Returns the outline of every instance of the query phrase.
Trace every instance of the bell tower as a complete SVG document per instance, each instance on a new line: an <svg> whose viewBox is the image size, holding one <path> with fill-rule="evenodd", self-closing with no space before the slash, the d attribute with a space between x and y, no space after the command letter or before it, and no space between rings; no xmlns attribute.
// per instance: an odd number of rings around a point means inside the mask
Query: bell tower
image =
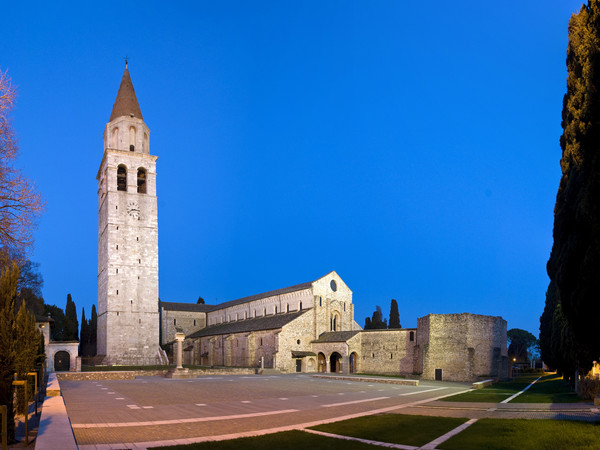
<svg viewBox="0 0 600 450"><path fill-rule="evenodd" d="M149 153L149 129L144 122L126 63L121 82L109 121L104 130L104 154L97 174L99 210L98 249L98 312L97 355L104 355L103 364L148 365L159 362L158 264L158 234L156 180L156 157Z"/></svg>

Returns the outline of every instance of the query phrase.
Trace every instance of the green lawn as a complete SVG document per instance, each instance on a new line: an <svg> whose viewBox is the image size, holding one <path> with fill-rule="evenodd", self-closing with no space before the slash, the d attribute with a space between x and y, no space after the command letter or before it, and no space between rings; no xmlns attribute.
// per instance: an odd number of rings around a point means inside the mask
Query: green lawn
<svg viewBox="0 0 600 450"><path fill-rule="evenodd" d="M568 383L555 374L550 374L544 376L525 392L511 401L511 403L574 403L583 401L573 392ZM540 376L533 373L533 375L525 375L517 378L513 381L499 382L489 387L442 399L442 401L457 402L485 402L498 403L519 392L525 388Z"/></svg>
<svg viewBox="0 0 600 450"><path fill-rule="evenodd" d="M313 429L330 433L392 443L416 446L422 446L464 423L468 419L460 418L436 417L412 415L386 414L380 415L368 416L312 427Z"/></svg>
<svg viewBox="0 0 600 450"><path fill-rule="evenodd" d="M262 436L225 441L209 442L196 444L162 447L160 449L185 450L201 450L205 449L216 450L236 450L240 449L249 450L281 449L300 450L314 450L319 449L338 450L372 450L377 447L355 441L351 441L338 439L315 435L301 431L290 431Z"/></svg>
<svg viewBox="0 0 600 450"><path fill-rule="evenodd" d="M536 382L532 387L512 401L510 403L571 403L584 402L573 390L569 383L556 374L545 376Z"/></svg>
<svg viewBox="0 0 600 450"><path fill-rule="evenodd" d="M597 450L600 446L600 422L592 423L569 421L542 420L506 419L481 419L462 432L437 447L446 450L493 449L498 450L509 449L532 450L579 449L577 450L593 449Z"/></svg>

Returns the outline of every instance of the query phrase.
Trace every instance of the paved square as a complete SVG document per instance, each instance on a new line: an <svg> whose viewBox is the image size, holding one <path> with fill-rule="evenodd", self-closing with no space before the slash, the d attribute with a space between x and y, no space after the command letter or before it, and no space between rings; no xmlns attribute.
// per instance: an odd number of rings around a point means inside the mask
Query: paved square
<svg viewBox="0 0 600 450"><path fill-rule="evenodd" d="M381 412L389 412L469 389L469 384L424 382L417 386L408 386L317 378L307 375L280 375L276 376L215 376L181 380L168 379L160 377L145 377L124 381L63 381L60 386L78 445L85 449L104 444L139 443L141 448L152 443L160 445L192 439L236 435L240 433L256 433L267 430L301 427L314 422L331 421L350 416Z"/></svg>

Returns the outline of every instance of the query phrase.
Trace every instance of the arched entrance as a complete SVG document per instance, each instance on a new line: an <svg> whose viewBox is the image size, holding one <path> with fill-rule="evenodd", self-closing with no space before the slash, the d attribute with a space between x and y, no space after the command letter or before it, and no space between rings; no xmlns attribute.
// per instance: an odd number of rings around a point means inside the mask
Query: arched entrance
<svg viewBox="0 0 600 450"><path fill-rule="evenodd" d="M54 369L56 372L61 371L70 371L70 354L66 351L59 351L55 353L54 360Z"/></svg>
<svg viewBox="0 0 600 450"><path fill-rule="evenodd" d="M358 356L356 352L352 352L349 359L349 365L350 363L349 369L350 373L356 373L357 371L357 362Z"/></svg>
<svg viewBox="0 0 600 450"><path fill-rule="evenodd" d="M326 359L324 354L323 353L319 353L318 356L318 372L326 372Z"/></svg>
<svg viewBox="0 0 600 450"><path fill-rule="evenodd" d="M340 354L336 352L335 352L331 354L330 359L330 372L333 373L339 373L342 371L341 368L341 360L342 358Z"/></svg>

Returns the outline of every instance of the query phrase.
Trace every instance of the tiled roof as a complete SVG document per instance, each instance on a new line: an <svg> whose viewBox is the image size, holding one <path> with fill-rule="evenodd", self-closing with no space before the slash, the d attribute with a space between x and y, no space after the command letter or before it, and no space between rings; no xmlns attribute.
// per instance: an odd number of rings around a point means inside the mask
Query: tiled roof
<svg viewBox="0 0 600 450"><path fill-rule="evenodd" d="M168 302L160 301L160 306L166 310L171 311L194 312L209 312L215 309L217 307L214 305L198 304L194 303L172 302Z"/></svg>
<svg viewBox="0 0 600 450"><path fill-rule="evenodd" d="M309 310L304 310L291 313L282 313L274 315L260 317L213 325L207 327L197 331L187 336L187 338L195 338L205 336L239 333L263 330L271 330L280 328L289 323Z"/></svg>
<svg viewBox="0 0 600 450"><path fill-rule="evenodd" d="M127 66L126 66L111 114L109 122L121 116L135 117L143 120L142 114L139 105L128 70Z"/></svg>
<svg viewBox="0 0 600 450"><path fill-rule="evenodd" d="M360 330L353 330L355 331L350 331L328 332L322 333L317 340L313 341L313 343L338 342L345 342L360 332Z"/></svg>
<svg viewBox="0 0 600 450"><path fill-rule="evenodd" d="M215 305L215 310L219 309L223 309L229 307L261 299L284 294L301 290L310 288L313 282L308 282L300 284L267 292L246 297L222 303L218 305Z"/></svg>

